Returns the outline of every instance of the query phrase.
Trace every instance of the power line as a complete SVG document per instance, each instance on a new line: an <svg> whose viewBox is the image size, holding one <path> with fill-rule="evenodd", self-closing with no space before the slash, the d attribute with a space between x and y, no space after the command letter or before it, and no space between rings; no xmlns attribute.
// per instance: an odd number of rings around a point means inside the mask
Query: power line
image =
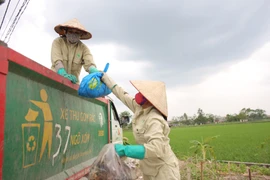
<svg viewBox="0 0 270 180"><path fill-rule="evenodd" d="M16 6L13 11L11 17L10 17L8 22L2 34L0 39L2 39L10 22L16 9L17 9L18 3L19 5L20 0L19 0L16 5Z"/></svg>
<svg viewBox="0 0 270 180"><path fill-rule="evenodd" d="M11 0L9 0L7 7L5 12L0 26L0 31L3 24L6 14L10 4Z"/></svg>
<svg viewBox="0 0 270 180"><path fill-rule="evenodd" d="M14 20L7 33L5 37L4 41L7 39L6 43L8 43L13 32L21 16L25 10L27 6L30 1L31 0L25 0L22 5Z"/></svg>

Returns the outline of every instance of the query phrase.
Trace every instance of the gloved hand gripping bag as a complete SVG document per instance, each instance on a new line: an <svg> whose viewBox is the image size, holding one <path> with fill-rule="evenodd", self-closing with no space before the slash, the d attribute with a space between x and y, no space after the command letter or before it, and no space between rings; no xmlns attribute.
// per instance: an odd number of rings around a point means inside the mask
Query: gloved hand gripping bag
<svg viewBox="0 0 270 180"><path fill-rule="evenodd" d="M89 74L84 77L81 82L78 91L78 95L89 98L96 98L100 97L105 96L111 93L111 91L101 80L103 73L101 72L95 72L90 74ZM105 72L108 70L109 64L108 62L105 67L104 72Z"/></svg>
<svg viewBox="0 0 270 180"><path fill-rule="evenodd" d="M119 157L115 151L114 144L110 143L104 146L100 152L97 158L91 166L88 178L90 180L97 180L95 179L102 180L120 180L118 179L125 180L131 180L136 178L134 171Z"/></svg>

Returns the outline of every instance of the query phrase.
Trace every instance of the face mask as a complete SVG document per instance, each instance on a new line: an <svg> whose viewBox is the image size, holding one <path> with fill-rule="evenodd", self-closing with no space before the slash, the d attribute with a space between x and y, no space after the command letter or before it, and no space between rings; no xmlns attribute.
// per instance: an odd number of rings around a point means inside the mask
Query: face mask
<svg viewBox="0 0 270 180"><path fill-rule="evenodd" d="M68 33L66 34L67 40L71 43L77 43L80 39L80 35L75 33Z"/></svg>
<svg viewBox="0 0 270 180"><path fill-rule="evenodd" d="M135 100L137 104L142 105L147 101L145 97L140 93L140 92L135 95Z"/></svg>

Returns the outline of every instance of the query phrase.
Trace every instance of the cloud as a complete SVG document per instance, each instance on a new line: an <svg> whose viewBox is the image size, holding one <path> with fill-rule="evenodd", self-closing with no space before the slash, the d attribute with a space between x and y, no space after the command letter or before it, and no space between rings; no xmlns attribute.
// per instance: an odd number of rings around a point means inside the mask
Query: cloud
<svg viewBox="0 0 270 180"><path fill-rule="evenodd" d="M110 62L109 75L133 96L136 92L135 88L128 81L134 79L163 80L167 86L168 103L170 116L179 116L185 112L191 115L197 112L197 108L202 108L205 112L223 115L230 113L237 113L242 107L261 108L270 113L269 95L269 55L270 49L268 44L270 35L270 1L259 0L219 1L212 0L198 1L174 0L162 1L158 0L136 1L129 1L119 0L113 1L95 0L91 1L83 0L75 1L67 0L49 1L42 0L38 1L31 1L21 18L9 42L10 47L50 69L51 64L50 59L51 44L54 38L58 37L53 28L57 25L75 17L93 34L93 38L82 42L87 44L91 51L99 69L103 69L106 63ZM111 95L117 105L119 113L127 109L115 96ZM12 1L7 17L11 15L16 3ZM7 2L0 7L0 12L4 12ZM87 74L82 69L81 79Z"/></svg>
<svg viewBox="0 0 270 180"><path fill-rule="evenodd" d="M270 99L270 76L269 72L270 62L270 42L269 42L253 53L249 58L239 61L229 67L224 69L208 78L202 82L198 84L190 86L182 86L168 89L168 99L170 108L171 116L180 116L185 112L191 115L195 114L198 108L202 108L205 112L219 115L223 115L237 113L243 108L251 108L255 109L258 108L263 109L270 113L270 102L266 99Z"/></svg>
<svg viewBox="0 0 270 180"><path fill-rule="evenodd" d="M51 44L54 38L54 37L46 32L45 27L46 18L45 17L45 7L44 5L45 1L32 1L28 4L27 8L22 15L18 23L11 36L8 46L22 54L39 63L49 68L51 66L50 62L50 58ZM10 7L8 12L0 34L5 36L17 13L22 4L23 3L19 3L17 9L14 14L13 18L11 20L9 25L7 26L8 21L17 3L11 1ZM7 1L0 9L2 10L6 9ZM4 34L4 27L8 27Z"/></svg>
<svg viewBox="0 0 270 180"><path fill-rule="evenodd" d="M173 0L165 1L129 1L119 0L111 2L101 0L91 1L82 0L76 2L69 0L54 2L48 2L47 7L52 13L48 13L47 31L53 33L53 28L56 24L64 22L76 16L93 35L93 39L86 42L90 45L93 44L116 43L121 44L133 50L132 55L124 55L118 60L125 61L132 58L137 59L144 59L154 64L149 69L154 70L148 76L165 81L170 87L176 84L198 83L203 77L191 70L206 66L219 65L248 57L253 49L264 44L266 39L270 34L270 18L270 2L261 0L255 1L248 0L232 1L221 1L207 0L202 2L194 1L177 1ZM193 76L190 81L185 78L186 72ZM59 13L59 9L64 9L67 13ZM209 75L218 71L206 72L203 73Z"/></svg>

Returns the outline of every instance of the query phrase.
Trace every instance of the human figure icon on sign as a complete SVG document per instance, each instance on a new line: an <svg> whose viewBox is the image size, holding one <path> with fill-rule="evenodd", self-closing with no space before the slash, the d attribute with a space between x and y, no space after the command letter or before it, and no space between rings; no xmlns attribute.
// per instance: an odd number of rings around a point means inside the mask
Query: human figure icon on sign
<svg viewBox="0 0 270 180"><path fill-rule="evenodd" d="M47 103L48 97L47 93L45 89L41 89L40 92L41 101L30 100L30 102L31 102L37 106L42 110L44 118L44 124L43 137L42 144L39 161L41 160L45 149L47 144L48 144L48 158L50 158L50 155L52 143L53 125L53 120L52 113L50 107L51 106Z"/></svg>

